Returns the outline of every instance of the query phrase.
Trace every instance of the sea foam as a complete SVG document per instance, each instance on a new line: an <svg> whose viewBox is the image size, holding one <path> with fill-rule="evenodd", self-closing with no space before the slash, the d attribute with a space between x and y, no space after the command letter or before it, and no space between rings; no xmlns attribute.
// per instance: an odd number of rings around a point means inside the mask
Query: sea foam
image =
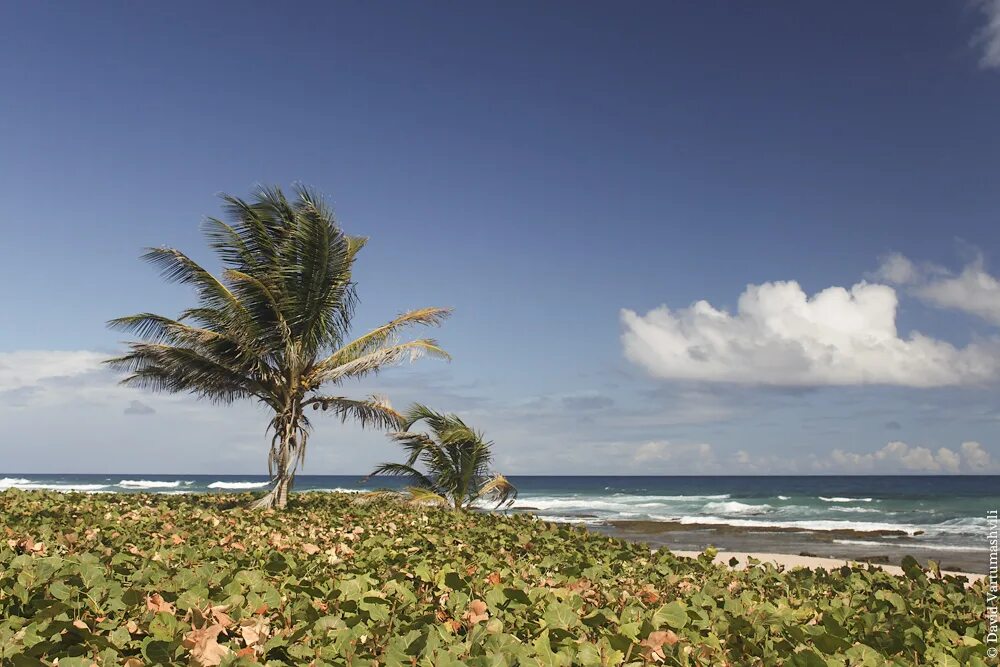
<svg viewBox="0 0 1000 667"><path fill-rule="evenodd" d="M853 502L872 502L873 498L869 497L865 498L835 497L826 497L820 496L819 499L828 502L842 503Z"/></svg>
<svg viewBox="0 0 1000 667"><path fill-rule="evenodd" d="M875 522L859 522L828 520L804 520L772 521L756 519L747 519L712 516L683 516L677 519L663 517L664 520L687 524L725 525L738 527L779 528L796 529L806 531L848 531L865 532L900 531L910 536L926 528L907 524L898 524Z"/></svg>
<svg viewBox="0 0 1000 667"><path fill-rule="evenodd" d="M107 488L109 485L101 484L77 484L55 483L38 482L22 478L4 478L0 480L0 489L4 489L15 488L23 490L46 490L68 492L99 492Z"/></svg>
<svg viewBox="0 0 1000 667"><path fill-rule="evenodd" d="M267 487L270 483L269 481L259 482L242 481L236 482L231 482L217 481L208 485L208 488L217 489L250 489Z"/></svg>
<svg viewBox="0 0 1000 667"><path fill-rule="evenodd" d="M734 501L729 501L727 502L713 502L707 503L704 507L704 511L731 514L764 514L774 509L768 504L755 505Z"/></svg>
<svg viewBox="0 0 1000 667"><path fill-rule="evenodd" d="M167 488L176 488L182 485L189 485L193 482L180 480L170 481L138 480L123 480L118 483L119 487L130 489L144 489Z"/></svg>
<svg viewBox="0 0 1000 667"><path fill-rule="evenodd" d="M904 544L863 540L835 539L831 541L837 544L863 546L898 549L928 549L940 551L971 552L985 552L987 547L980 547L931 543L907 542Z"/></svg>

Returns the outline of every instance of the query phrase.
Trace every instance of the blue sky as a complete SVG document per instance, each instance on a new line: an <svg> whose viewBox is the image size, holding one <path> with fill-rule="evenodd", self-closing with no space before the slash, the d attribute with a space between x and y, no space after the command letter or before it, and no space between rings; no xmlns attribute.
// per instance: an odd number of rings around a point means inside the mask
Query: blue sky
<svg viewBox="0 0 1000 667"><path fill-rule="evenodd" d="M164 284L137 258L144 246L170 244L210 263L197 225L218 210L217 193L248 194L255 183L311 185L328 196L348 232L372 237L357 266L360 330L417 305L452 305L456 314L437 335L455 359L391 370L356 391L383 391L398 405L417 399L467 416L496 440L498 462L511 473L972 472L994 469L999 456L1000 192L1000 2L952 2L708 3L343 3L287 8L261 3L90 4L9 3L0 10L0 269L0 446L8 472L260 472L265 468L265 417L251 405L224 409L119 388L95 362L118 349L120 336L104 329L107 318L146 309L173 315L192 299L183 288ZM395 453L383 437L333 423L318 425L306 473L362 472Z"/></svg>

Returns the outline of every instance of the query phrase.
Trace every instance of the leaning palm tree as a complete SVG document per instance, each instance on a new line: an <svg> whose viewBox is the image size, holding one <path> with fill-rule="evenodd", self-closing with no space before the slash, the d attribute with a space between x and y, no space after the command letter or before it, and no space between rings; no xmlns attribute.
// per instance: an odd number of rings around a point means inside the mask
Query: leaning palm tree
<svg viewBox="0 0 1000 667"><path fill-rule="evenodd" d="M385 366L427 355L448 357L432 338L399 342L399 331L411 325L438 325L449 312L441 308L426 308L405 313L356 339L349 340L351 320L357 300L352 274L353 262L367 239L345 235L322 199L304 187L297 187L291 200L278 188L260 188L249 202L226 194L222 197L229 222L213 218L206 220L203 230L225 269L218 278L176 248L149 248L143 258L159 268L165 280L194 286L199 302L173 319L149 312L112 320L108 326L135 334L141 340L128 343L129 353L105 362L128 374L123 384L167 392L188 392L226 405L238 399L253 399L273 414L268 429L271 436L268 467L272 482L270 491L254 505L258 507L285 507L296 470L303 460L311 427L306 408L330 410L342 420L355 419L363 426L397 429L404 420L383 397L360 399L324 394L322 388L377 372Z"/></svg>
<svg viewBox="0 0 1000 667"><path fill-rule="evenodd" d="M417 403L407 413L401 431L390 434L409 453L405 463L383 463L371 474L405 477L412 483L407 489L414 501L450 506L457 510L466 508L480 501L495 503L496 507L513 503L518 491L504 476L490 470L492 442L484 440L483 434L469 427L456 415L438 413ZM421 420L429 427L431 434L412 432L412 428ZM422 464L425 473L415 467L418 462Z"/></svg>

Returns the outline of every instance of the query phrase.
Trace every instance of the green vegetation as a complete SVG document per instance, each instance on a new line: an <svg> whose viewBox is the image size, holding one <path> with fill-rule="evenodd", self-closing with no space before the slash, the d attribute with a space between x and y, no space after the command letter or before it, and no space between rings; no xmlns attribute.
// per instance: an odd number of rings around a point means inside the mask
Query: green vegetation
<svg viewBox="0 0 1000 667"><path fill-rule="evenodd" d="M356 297L351 268L366 239L345 235L324 202L306 188L296 188L296 197L290 202L280 189L260 189L251 203L228 195L223 197L230 224L212 217L205 222L204 232L225 269L219 279L183 253L171 248L150 248L143 258L160 268L166 280L194 286L199 303L173 319L148 312L111 320L110 326L139 336L143 341L129 343L130 352L107 363L128 374L123 383L158 391L187 392L221 403L252 398L274 413L269 425L272 436L268 464L273 480L272 491L257 502L260 507L284 507L298 465L303 461L311 425L305 409L331 410L340 417L383 428L398 428L400 417L384 398L374 396L361 400L319 393L322 388L373 373L386 366L425 354L447 357L434 340L422 339L399 344L397 334L410 325L438 325L448 312L437 307L411 311L348 343Z"/></svg>
<svg viewBox="0 0 1000 667"><path fill-rule="evenodd" d="M409 453L406 463L383 463L371 474L405 477L411 482L408 492L416 502L453 506L456 510L468 508L478 501L493 503L497 507L514 502L517 495L516 489L503 475L490 471L492 442L484 440L483 434L468 426L456 415L438 413L418 403L412 407L406 416L401 431L390 435ZM412 432L413 426L422 421L430 428L431 434ZM419 461L426 471L422 472L415 467Z"/></svg>
<svg viewBox="0 0 1000 667"><path fill-rule="evenodd" d="M282 513L244 509L248 496L65 495L11 490L0 494L0 513L5 523L0 544L0 664L77 666L163 664L226 665L407 665L446 666L664 664L669 665L934 666L986 665L984 583L965 589L965 580L923 571L912 560L905 563L906 578L867 569L781 572L764 565L739 573L711 564L711 552L696 561L525 516L458 512L345 494L302 494Z"/></svg>

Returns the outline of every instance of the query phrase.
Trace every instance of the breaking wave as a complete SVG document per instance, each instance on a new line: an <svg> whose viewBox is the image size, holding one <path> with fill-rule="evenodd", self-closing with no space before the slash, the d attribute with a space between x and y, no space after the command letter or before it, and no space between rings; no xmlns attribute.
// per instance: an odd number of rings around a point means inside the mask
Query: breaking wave
<svg viewBox="0 0 1000 667"><path fill-rule="evenodd" d="M727 502L713 502L707 503L704 507L704 511L731 514L763 514L767 513L773 509L770 505L765 504L759 505L753 505L735 501Z"/></svg>
<svg viewBox="0 0 1000 667"><path fill-rule="evenodd" d="M794 529L806 531L849 531L877 533L887 531L901 531L908 535L915 535L926 528L907 524L899 524L875 522L858 522L827 520L803 520L773 521L754 519L729 518L714 516L683 516L677 519L663 518L663 520L674 520L682 524L693 524L726 525L737 527L782 528Z"/></svg>
<svg viewBox="0 0 1000 667"><path fill-rule="evenodd" d="M194 482L181 480L169 481L139 480L123 480L118 483L119 487L130 489L140 489L177 488L182 485L189 486Z"/></svg>
<svg viewBox="0 0 1000 667"><path fill-rule="evenodd" d="M916 542L907 542L904 549L923 549L942 550L962 552L982 552L986 551L986 547L976 547L960 545L945 545L933 543L924 544ZM899 549L901 545L888 542L882 542L865 540L835 539L831 541L837 544Z"/></svg>
<svg viewBox="0 0 1000 667"><path fill-rule="evenodd" d="M110 485L102 484L83 484L51 483L39 482L21 478L13 478L5 477L0 480L0 490L14 488L24 490L47 490L67 492L98 492L107 488Z"/></svg>
<svg viewBox="0 0 1000 667"><path fill-rule="evenodd" d="M872 502L873 498L869 497L865 498L835 497L827 497L819 496L819 499L828 502L842 503L853 502Z"/></svg>
<svg viewBox="0 0 1000 667"><path fill-rule="evenodd" d="M248 489L263 488L269 486L270 481L256 482L245 481L233 482L216 481L208 485L208 488L215 489Z"/></svg>

